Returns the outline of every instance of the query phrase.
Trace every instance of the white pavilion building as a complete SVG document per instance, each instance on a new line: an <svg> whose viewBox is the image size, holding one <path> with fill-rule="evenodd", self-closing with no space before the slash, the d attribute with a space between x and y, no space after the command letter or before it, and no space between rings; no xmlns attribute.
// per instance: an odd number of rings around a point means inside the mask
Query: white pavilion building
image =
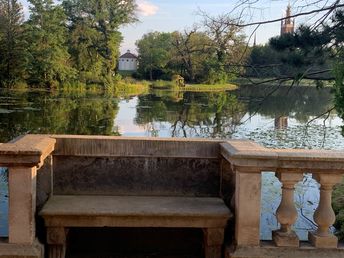
<svg viewBox="0 0 344 258"><path fill-rule="evenodd" d="M135 72L137 71L138 63L138 57L130 52L130 50L128 50L127 53L126 53L119 57L119 63L118 70L121 71L128 71Z"/></svg>

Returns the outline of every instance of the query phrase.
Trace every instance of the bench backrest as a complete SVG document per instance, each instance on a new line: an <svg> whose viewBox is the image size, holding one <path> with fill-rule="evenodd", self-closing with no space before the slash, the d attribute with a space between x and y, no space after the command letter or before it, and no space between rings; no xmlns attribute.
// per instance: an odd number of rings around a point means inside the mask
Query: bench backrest
<svg viewBox="0 0 344 258"><path fill-rule="evenodd" d="M143 139L142 139L116 137L58 136L55 151L53 155L53 194L66 195L134 195L159 196L219 196L220 186L219 141L204 140Z"/></svg>

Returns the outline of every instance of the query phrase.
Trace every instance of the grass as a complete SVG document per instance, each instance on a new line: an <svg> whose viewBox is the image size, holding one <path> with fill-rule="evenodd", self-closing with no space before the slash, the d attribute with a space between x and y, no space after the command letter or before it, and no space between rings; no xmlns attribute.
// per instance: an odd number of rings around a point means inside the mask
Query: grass
<svg viewBox="0 0 344 258"><path fill-rule="evenodd" d="M216 84L212 85L206 84L188 84L184 87L183 87L178 88L182 91L194 91L207 92L220 91L233 90L237 89L237 86L233 84Z"/></svg>
<svg viewBox="0 0 344 258"><path fill-rule="evenodd" d="M154 89L168 89L177 88L177 85L172 81L159 80L151 82L151 87Z"/></svg>
<svg viewBox="0 0 344 258"><path fill-rule="evenodd" d="M78 82L72 83L67 83L57 88L52 89L57 92L61 92L67 94L77 94L79 95L91 93L104 93L117 95L122 96L131 96L144 94L149 92L150 87L154 89L161 90L169 90L185 92L187 91L194 92L217 92L222 91L233 90L237 88L237 86L233 84L216 84L212 85L206 84L188 84L183 87L178 87L174 81L169 81L159 80L152 82L147 81L143 80L136 80L130 77L125 77L120 80L114 85L107 87L101 85L93 84L86 85L86 84ZM23 88L24 87L19 87L19 89ZM25 88L26 91L29 88Z"/></svg>
<svg viewBox="0 0 344 258"><path fill-rule="evenodd" d="M139 95L143 94L148 93L149 89L149 82L145 81L127 80L123 80L119 82L117 86L117 93L119 96L123 96L125 97L130 96Z"/></svg>
<svg viewBox="0 0 344 258"><path fill-rule="evenodd" d="M174 81L168 81L158 80L151 83L151 87L154 89L170 89L178 91L209 92L220 91L233 90L237 88L237 86L233 84L216 84L212 85L208 84L186 84L185 87L178 87Z"/></svg>

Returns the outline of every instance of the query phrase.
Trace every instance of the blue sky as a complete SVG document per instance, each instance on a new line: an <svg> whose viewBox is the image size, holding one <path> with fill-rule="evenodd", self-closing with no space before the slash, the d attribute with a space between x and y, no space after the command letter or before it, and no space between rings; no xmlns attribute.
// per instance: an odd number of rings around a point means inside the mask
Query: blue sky
<svg viewBox="0 0 344 258"><path fill-rule="evenodd" d="M201 21L203 19L196 14L199 9L203 10L212 15L217 15L230 12L237 5L237 0L138 0L138 4L144 4L146 8L139 13L140 22L136 24L127 26L121 29L124 37L124 41L121 48L122 53L128 49L135 51L135 41L141 38L143 34L153 31L167 31L182 30L187 27L191 28L193 24ZM273 18L280 18L288 5L288 0L260 0L259 6L251 12L245 17L246 21L270 19ZM267 25L257 30L257 43L262 44L266 43L270 37L278 35L280 32L280 23L274 23L276 24ZM252 33L253 28L247 28L244 32L248 35ZM153 7L155 12L145 13L145 9L152 11Z"/></svg>
<svg viewBox="0 0 344 258"><path fill-rule="evenodd" d="M201 9L212 15L216 15L230 12L235 6L238 0L137 0L138 7L138 14L140 22L121 28L124 39L121 48L121 53L129 49L133 52L136 52L135 42L142 37L143 34L154 31L164 31L169 32L177 30L181 30L192 27L195 23L200 22L201 17L197 15L197 10ZM253 21L280 18L288 5L288 0L259 0L258 4L251 10L247 11L245 18L244 16L245 21ZM278 35L280 31L280 23L275 23L260 27L257 31L257 43L262 44L266 43L270 37ZM27 16L28 10L28 5L26 0L21 0L24 7L24 11ZM299 3L309 0L291 0L292 7ZM248 35L252 33L253 28L247 28L244 32ZM297 25L306 21L301 18L296 21Z"/></svg>

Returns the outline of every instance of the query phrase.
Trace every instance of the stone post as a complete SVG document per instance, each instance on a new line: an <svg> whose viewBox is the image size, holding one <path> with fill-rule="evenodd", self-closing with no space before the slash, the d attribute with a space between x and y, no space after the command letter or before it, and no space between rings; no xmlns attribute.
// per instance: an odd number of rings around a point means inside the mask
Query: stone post
<svg viewBox="0 0 344 258"><path fill-rule="evenodd" d="M54 138L46 135L24 135L11 142L0 145L0 166L9 168L9 216L8 220L9 228L9 232L8 243L4 243L0 245L0 257L25 257L42 258L44 254L44 247L36 240L35 227L36 194L37 170L43 165L46 158L51 155L54 150L56 141Z"/></svg>
<svg viewBox="0 0 344 258"><path fill-rule="evenodd" d="M222 256L222 247L224 243L224 228L205 228L204 230L203 228L204 236L204 237L205 258L221 258Z"/></svg>
<svg viewBox="0 0 344 258"><path fill-rule="evenodd" d="M9 170L9 243L18 244L32 244L35 239L35 220L36 198L36 179L37 167L10 167Z"/></svg>
<svg viewBox="0 0 344 258"><path fill-rule="evenodd" d="M259 168L238 168L237 166L234 170L236 174L235 205L235 234L236 244L239 246L260 246L260 216L261 194L261 172Z"/></svg>
<svg viewBox="0 0 344 258"><path fill-rule="evenodd" d="M332 203L331 205L332 197L332 193L334 185L340 183L342 179L342 175L336 174L313 174L313 176L320 184L320 201L317 209L314 214L314 221L318 224L318 229L314 232L309 232L309 240L315 247L320 248L337 248L338 243L338 239L330 232L329 228L334 224L335 220L335 214L332 208Z"/></svg>
<svg viewBox="0 0 344 258"><path fill-rule="evenodd" d="M277 170L277 176L282 184L282 199L280 204L276 212L278 222L282 225L279 230L273 231L272 236L274 242L276 246L283 247L299 247L299 240L296 234L292 229L292 225L296 222L298 215L294 202L294 194L295 184L302 179L303 175L300 171L293 171L282 169Z"/></svg>

